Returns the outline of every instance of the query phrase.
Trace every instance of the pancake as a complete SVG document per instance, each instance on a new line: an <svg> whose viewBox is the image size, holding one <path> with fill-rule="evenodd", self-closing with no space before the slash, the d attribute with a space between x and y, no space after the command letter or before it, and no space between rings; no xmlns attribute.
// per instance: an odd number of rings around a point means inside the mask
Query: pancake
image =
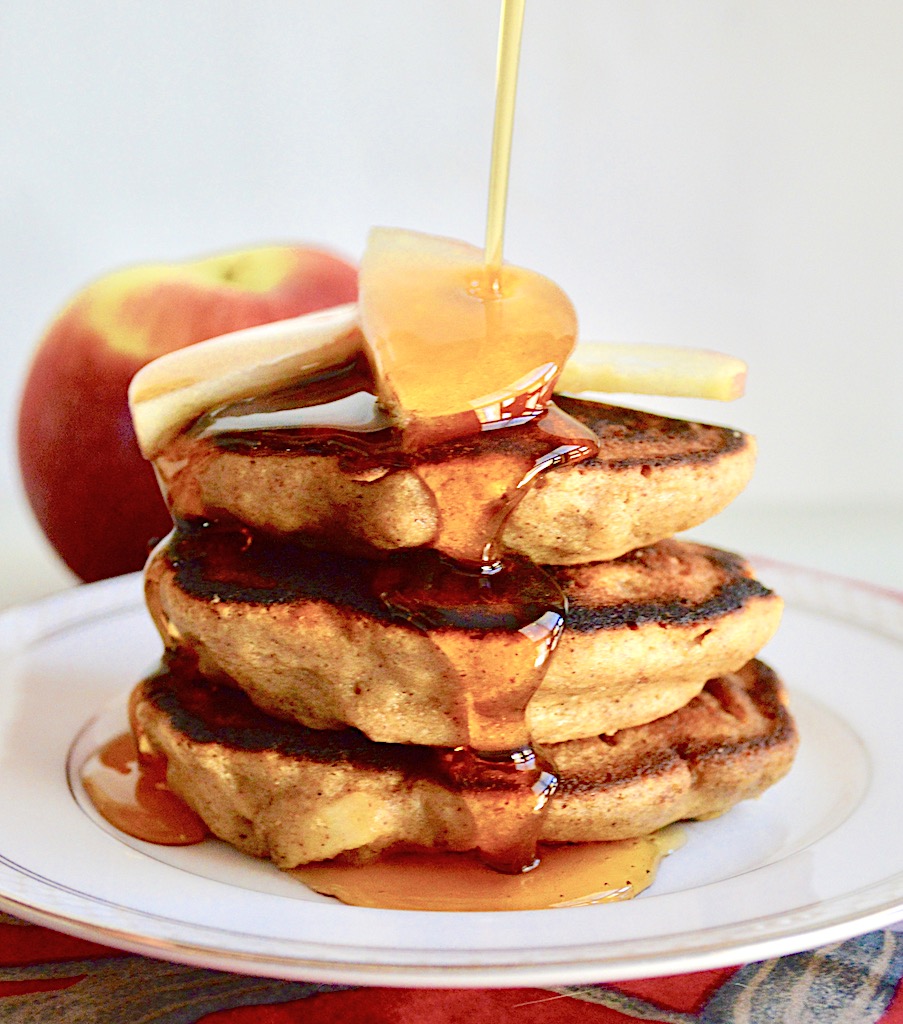
<svg viewBox="0 0 903 1024"><path fill-rule="evenodd" d="M442 479L501 480L517 458L518 428L494 431L405 457L380 447L381 429L354 434L317 429L234 429L251 414L239 407L229 407L178 439L155 463L175 519L231 520L263 533L283 537L303 535L309 543L363 554L434 545L440 530L440 516L434 496L435 466L441 465ZM698 525L727 506L746 486L755 465L755 442L750 436L729 428L690 422L560 395L555 404L597 435L600 453L583 463L552 468L538 477L509 517L501 538L502 547L539 563L568 564L610 559ZM369 457L360 456L360 445L371 445ZM324 397L314 391L307 401Z"/></svg>
<svg viewBox="0 0 903 1024"><path fill-rule="evenodd" d="M463 625L422 626L402 618L380 597L385 573L407 563L407 554L389 563L249 539L245 533L203 529L178 531L153 554L146 571L147 602L164 642L171 648L185 646L197 654L203 674L241 687L263 711L322 730L353 726L377 742L446 746L473 745L461 680L446 652L456 643L464 658L493 658L503 667L515 630L502 618L475 631ZM737 556L697 544L668 540L610 561L570 567L547 567L542 575L567 602L567 621L544 678L525 709L527 733L538 744L616 732L670 714L697 694L708 679L737 670L759 651L778 627L782 600L754 579L748 566ZM504 692L510 672L495 683Z"/></svg>
<svg viewBox="0 0 903 1024"><path fill-rule="evenodd" d="M251 855L271 858L281 869L347 854L361 858L394 847L466 850L474 847L474 815L493 794L476 789L457 791L436 768L436 752L424 747L373 743L356 731L319 731L269 718L251 705L240 691L207 682L195 674L164 672L137 686L130 710L143 752L167 758L167 782L205 821L213 833ZM771 669L755 660L736 673L712 681L684 707L655 722L602 737L541 746L539 750L559 775L559 786L547 807L540 838L551 843L636 838L681 819L713 817L741 800L756 797L787 772L798 742L782 685Z"/></svg>

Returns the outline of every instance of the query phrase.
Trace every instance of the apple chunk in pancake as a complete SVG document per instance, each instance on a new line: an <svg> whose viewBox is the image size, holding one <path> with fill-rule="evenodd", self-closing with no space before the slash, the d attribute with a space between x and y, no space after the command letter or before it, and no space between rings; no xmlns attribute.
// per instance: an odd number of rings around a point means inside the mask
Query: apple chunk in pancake
<svg viewBox="0 0 903 1024"><path fill-rule="evenodd" d="M260 394L353 359L361 347L355 304L347 304L315 313L224 335L163 356L141 369L132 380L128 395L138 442L146 458L154 458L183 429L199 417L223 405Z"/></svg>
<svg viewBox="0 0 903 1024"><path fill-rule="evenodd" d="M372 364L381 403L405 432L405 443L412 447L536 416L545 410L562 367L575 346L577 323L572 303L552 281L532 271L504 264L493 282L480 249L465 243L398 229L379 228L372 230L360 270L360 319L367 354Z"/></svg>

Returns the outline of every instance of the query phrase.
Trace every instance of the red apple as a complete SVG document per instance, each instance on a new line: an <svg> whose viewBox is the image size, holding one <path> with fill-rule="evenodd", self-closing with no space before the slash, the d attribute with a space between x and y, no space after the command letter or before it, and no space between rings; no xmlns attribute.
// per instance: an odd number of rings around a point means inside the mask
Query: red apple
<svg viewBox="0 0 903 1024"><path fill-rule="evenodd" d="M141 569L152 542L170 530L171 522L151 469L138 450L127 403L128 382L140 367L163 354L221 334L353 301L357 294L357 268L330 253L298 246L271 246L232 253L180 264L139 266L111 274L86 287L58 315L39 344L24 387L19 414L18 454L25 490L40 525L63 561L85 582Z"/></svg>

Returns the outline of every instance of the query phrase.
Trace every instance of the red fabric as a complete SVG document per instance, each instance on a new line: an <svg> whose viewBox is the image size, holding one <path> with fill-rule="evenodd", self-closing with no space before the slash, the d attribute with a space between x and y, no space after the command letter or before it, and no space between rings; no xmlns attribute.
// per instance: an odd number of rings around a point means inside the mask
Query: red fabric
<svg viewBox="0 0 903 1024"><path fill-rule="evenodd" d="M257 1008L253 1007L222 1011L203 1017L198 1024L342 1024L496 1024L506 1021L515 1021L519 1024L630 1024L638 1019L597 1005L538 989L526 988L490 990L477 989L471 990L399 989L371 988L318 995L277 1007Z"/></svg>
<svg viewBox="0 0 903 1024"><path fill-rule="evenodd" d="M99 944L70 936L37 926L0 923L0 965L7 966L46 963L72 960L126 955L121 952Z"/></svg>
<svg viewBox="0 0 903 1024"><path fill-rule="evenodd" d="M880 1024L903 1024L903 988L898 988L886 1012L880 1019Z"/></svg>
<svg viewBox="0 0 903 1024"><path fill-rule="evenodd" d="M666 976L654 979L646 979L619 983L609 986L627 994L636 995L663 1009L686 1013L699 1013L710 998L739 968L731 967L722 969L675 976Z"/></svg>
<svg viewBox="0 0 903 1024"><path fill-rule="evenodd" d="M129 970L147 978L148 1011L142 1020L173 1020L173 1004L162 1005L169 984L154 983L153 967L165 967L175 976L184 971L190 986L204 985L209 977L211 993L220 991L218 978L247 983L247 989L231 988L219 999L219 1009L198 1012L191 1024L386 1024L500 1024L511 1020L521 1024L636 1024L673 1019L674 1014L685 1014L688 1020L699 1019L712 999L745 985L745 974L733 981L738 971L759 971L756 965L597 986L565 994L534 988L490 989L398 989L378 987L312 991L298 999L299 986L266 979L247 979L210 972L190 973L196 969L165 965L0 915L0 1018L13 1024L24 1024L44 1017L33 1013L28 998L46 1008L48 999L62 1001L59 1006L93 985L92 998L100 991L103 1011L91 1018L98 1024L120 1024L115 985L108 978ZM903 987L892 973L883 977L894 993L882 1014L863 1017L863 1024L903 1024ZM896 948L899 972L899 937L875 932L876 948ZM870 960L866 970L864 989L872 990L875 974ZM733 1014L718 1019L730 1024Z"/></svg>
<svg viewBox="0 0 903 1024"><path fill-rule="evenodd" d="M41 992L62 990L76 984L83 979L86 975L78 975L74 977L59 979L41 979L25 980L17 982L0 982L0 1000L5 997Z"/></svg>

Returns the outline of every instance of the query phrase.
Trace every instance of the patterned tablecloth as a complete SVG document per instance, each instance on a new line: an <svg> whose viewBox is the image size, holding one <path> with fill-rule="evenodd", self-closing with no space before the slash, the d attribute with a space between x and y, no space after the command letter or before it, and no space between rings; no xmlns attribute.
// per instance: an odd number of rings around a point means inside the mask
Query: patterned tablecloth
<svg viewBox="0 0 903 1024"><path fill-rule="evenodd" d="M770 961L659 979L550 989L407 989L344 987L279 981L193 968L125 953L0 914L0 1022L15 1024L279 1024L504 1024L627 1024L634 1021L670 1024L775 1024L786 1021L795 1024L903 1024L903 934L880 930L845 942Z"/></svg>

